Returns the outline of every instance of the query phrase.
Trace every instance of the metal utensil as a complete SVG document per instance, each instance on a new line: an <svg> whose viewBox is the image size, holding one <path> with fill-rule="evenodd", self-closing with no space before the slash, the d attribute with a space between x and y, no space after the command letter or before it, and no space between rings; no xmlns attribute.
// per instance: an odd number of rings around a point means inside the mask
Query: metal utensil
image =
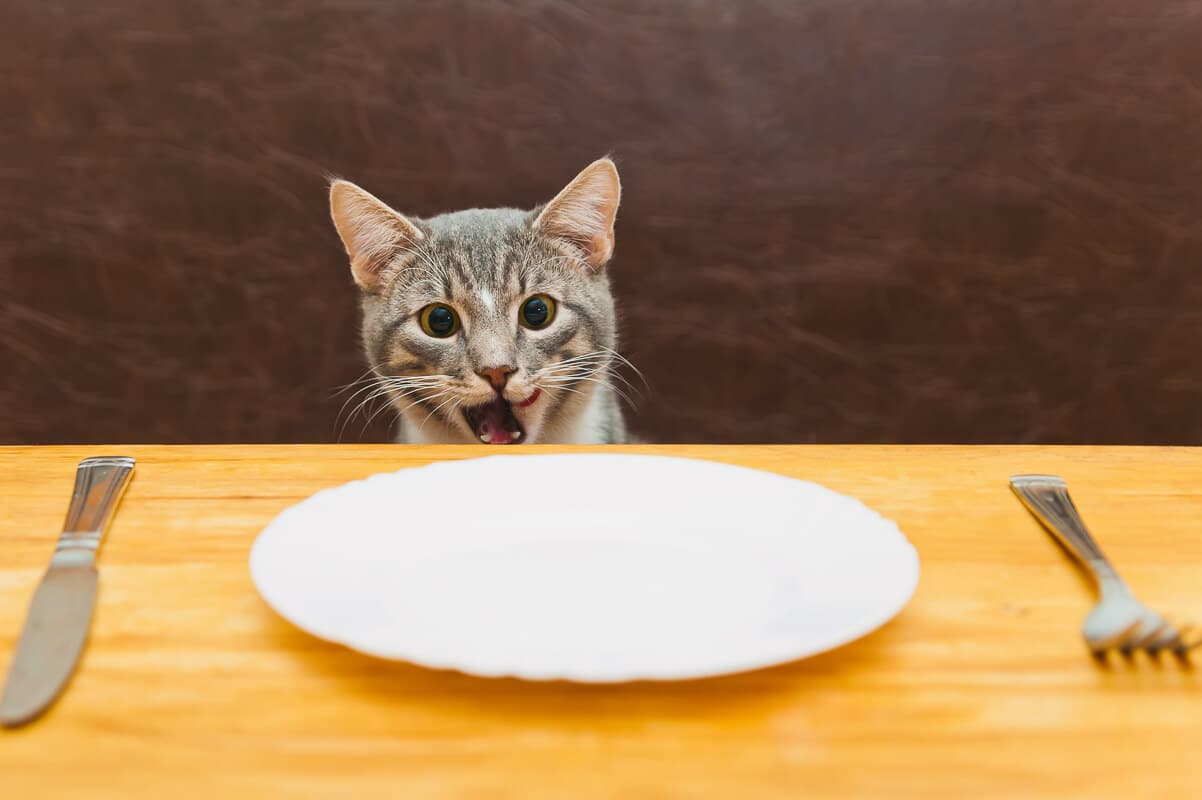
<svg viewBox="0 0 1202 800"><path fill-rule="evenodd" d="M1065 481L1057 476L1043 475L1018 475L1010 479L1012 489L1027 508L1081 564L1094 580L1100 595L1099 601L1086 618L1083 628L1084 638L1095 655L1103 655L1108 649L1117 648L1127 656L1141 648L1153 655L1168 649L1183 657L1194 644L1186 639L1188 628L1177 628L1137 600L1087 529L1070 497Z"/></svg>
<svg viewBox="0 0 1202 800"><path fill-rule="evenodd" d="M86 642L97 591L98 575L95 566L95 558L102 536L131 478L135 461L127 457L86 458L78 466L74 490L64 526L48 569L32 600L0 703L0 723L7 727L22 725L38 717L58 697L73 673Z"/></svg>

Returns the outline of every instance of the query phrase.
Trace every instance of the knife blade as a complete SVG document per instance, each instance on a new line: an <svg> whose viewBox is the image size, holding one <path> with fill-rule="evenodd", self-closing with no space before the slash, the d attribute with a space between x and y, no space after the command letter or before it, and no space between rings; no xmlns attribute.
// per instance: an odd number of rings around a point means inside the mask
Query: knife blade
<svg viewBox="0 0 1202 800"><path fill-rule="evenodd" d="M94 561L101 539L132 476L135 460L127 457L98 457L81 460L76 473L76 481L66 520L48 569L33 596L0 702L0 723L7 727L23 725L39 717L59 697L73 675L87 640L98 588L98 576Z"/></svg>

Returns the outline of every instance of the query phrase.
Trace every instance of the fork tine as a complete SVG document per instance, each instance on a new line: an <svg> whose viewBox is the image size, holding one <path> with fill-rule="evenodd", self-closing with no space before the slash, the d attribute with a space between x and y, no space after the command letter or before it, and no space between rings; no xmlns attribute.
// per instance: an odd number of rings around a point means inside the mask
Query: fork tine
<svg viewBox="0 0 1202 800"><path fill-rule="evenodd" d="M1189 628L1189 624L1184 624L1179 620L1166 619L1162 617L1161 621L1165 623L1165 627L1161 635L1155 641L1148 643L1147 650L1154 656L1165 650L1173 650L1181 644L1183 635Z"/></svg>
<svg viewBox="0 0 1202 800"><path fill-rule="evenodd" d="M1166 623L1158 636L1154 639L1144 644L1144 647L1150 655L1154 657L1158 656L1161 652L1167 649L1174 649L1181 643L1181 630L1177 627L1170 623Z"/></svg>
<svg viewBox="0 0 1202 800"><path fill-rule="evenodd" d="M1169 627L1155 640L1145 645L1144 648L1152 657L1157 657L1163 652L1167 650L1173 650L1180 644L1180 635L1176 630Z"/></svg>
<svg viewBox="0 0 1202 800"><path fill-rule="evenodd" d="M1141 620L1127 638L1119 644L1120 651L1124 657L1130 658L1136 651L1147 647L1149 643L1159 640L1167 625L1157 617L1150 620Z"/></svg>
<svg viewBox="0 0 1202 800"><path fill-rule="evenodd" d="M1188 623L1181 626L1178 639L1173 648L1174 655L1182 659L1188 659L1190 651L1202 644L1202 636L1197 625Z"/></svg>

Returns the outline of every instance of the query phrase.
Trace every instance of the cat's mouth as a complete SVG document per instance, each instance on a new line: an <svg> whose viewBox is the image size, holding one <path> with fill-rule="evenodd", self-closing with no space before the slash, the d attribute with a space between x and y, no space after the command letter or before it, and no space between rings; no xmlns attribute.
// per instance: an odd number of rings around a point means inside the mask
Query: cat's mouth
<svg viewBox="0 0 1202 800"><path fill-rule="evenodd" d="M487 444L520 444L526 437L526 431L514 415L512 404L499 395L494 400L488 403L462 409L465 419L479 440Z"/></svg>

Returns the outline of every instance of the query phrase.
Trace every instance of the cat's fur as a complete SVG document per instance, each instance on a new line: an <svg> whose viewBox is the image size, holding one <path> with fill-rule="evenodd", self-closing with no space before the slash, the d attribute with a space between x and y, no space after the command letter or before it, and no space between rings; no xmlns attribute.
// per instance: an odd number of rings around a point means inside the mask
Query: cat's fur
<svg viewBox="0 0 1202 800"><path fill-rule="evenodd" d="M337 179L330 189L331 217L350 257L353 278L362 292L363 343L378 391L390 399L400 414L400 441L412 443L476 443L489 440L489 426L480 427L480 414L503 420L514 440L526 443L614 443L626 441L626 428L612 381L616 358L616 317L606 269L614 248L614 222L620 197L619 175L612 161L603 158L587 167L549 203L533 210L473 209L422 219L406 217L354 184ZM461 328L448 338L435 338L422 330L420 312L432 304L445 304L457 313ZM546 329L532 330L518 323L521 305L534 294L552 297L557 311Z"/></svg>

